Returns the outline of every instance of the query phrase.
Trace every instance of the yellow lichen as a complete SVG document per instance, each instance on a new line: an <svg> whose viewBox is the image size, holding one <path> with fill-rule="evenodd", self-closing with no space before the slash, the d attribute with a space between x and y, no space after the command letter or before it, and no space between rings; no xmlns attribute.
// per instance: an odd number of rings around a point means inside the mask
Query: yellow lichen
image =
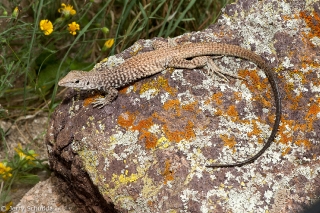
<svg viewBox="0 0 320 213"><path fill-rule="evenodd" d="M138 179L138 175L136 174L131 174L130 176L124 175L126 174L122 174L118 176L118 181L121 183L125 183L134 182Z"/></svg>
<svg viewBox="0 0 320 213"><path fill-rule="evenodd" d="M157 144L158 148L163 149L167 148L168 146L169 148L169 141L166 137L162 136L162 137L158 139Z"/></svg>
<svg viewBox="0 0 320 213"><path fill-rule="evenodd" d="M155 89L156 91L160 91L160 89L163 89L171 95L174 95L176 93L176 89L173 88L169 86L168 82L169 81L162 76L159 76L158 78L151 81L149 81L145 83L141 86L140 93L141 94L151 89Z"/></svg>

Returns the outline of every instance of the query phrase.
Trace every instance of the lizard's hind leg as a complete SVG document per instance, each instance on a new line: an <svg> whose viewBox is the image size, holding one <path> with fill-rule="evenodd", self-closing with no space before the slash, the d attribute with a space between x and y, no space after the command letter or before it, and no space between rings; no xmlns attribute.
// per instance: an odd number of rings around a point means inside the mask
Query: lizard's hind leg
<svg viewBox="0 0 320 213"><path fill-rule="evenodd" d="M177 57L173 57L167 62L166 67L169 68L183 68L192 69L200 67L204 67L206 66L208 71L208 75L212 77L215 73L221 77L224 81L228 81L228 79L225 75L230 76L234 78L241 79L245 80L244 79L236 75L231 74L223 71L217 67L218 66L214 63L213 59L208 56L198 56L200 57L195 57L190 60L189 60L182 58Z"/></svg>
<svg viewBox="0 0 320 213"><path fill-rule="evenodd" d="M246 80L245 79L236 75L232 74L231 73L222 71L214 62L212 58L208 57L208 59L206 65L208 70L208 74L211 76L215 75L213 74L215 73L221 77L226 81L228 82L229 81L227 77L225 76L228 76L238 79ZM220 57L219 58L223 56L218 56L214 58Z"/></svg>

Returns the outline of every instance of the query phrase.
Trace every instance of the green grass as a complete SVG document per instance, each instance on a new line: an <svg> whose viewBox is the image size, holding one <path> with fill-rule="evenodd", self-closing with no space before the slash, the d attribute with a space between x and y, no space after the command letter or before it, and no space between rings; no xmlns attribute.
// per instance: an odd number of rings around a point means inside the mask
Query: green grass
<svg viewBox="0 0 320 213"><path fill-rule="evenodd" d="M26 7L15 9L17 5L12 1L6 5L0 5L0 19L1 23L0 40L1 51L0 58L0 105L0 117L14 118L23 114L32 113L39 110L52 111L59 102L56 99L58 79L69 71L74 69L89 70L99 61L106 57L120 52L131 45L139 39L147 39L155 37L173 37L187 32L201 30L216 20L222 7L231 1L223 0L210 1L182 0L167 1L163 0L144 1L132 0L111 0L96 4L88 1L83 5L77 5L75 0L72 5L77 14L66 17L57 11L61 6L61 2L50 0L46 1L41 0ZM39 29L39 21L45 19L52 21L54 30L50 35L46 35ZM71 35L67 29L70 22L76 22L81 26L76 35ZM115 43L111 48L103 48L104 42L108 39L114 39ZM104 33L102 28L108 29L109 33ZM4 113L4 109L8 109L8 113Z"/></svg>
<svg viewBox="0 0 320 213"><path fill-rule="evenodd" d="M97 4L92 1L83 1L78 6L77 1L69 1L73 9L68 11L77 13L69 15L63 14L63 8L60 1L48 0L31 1L32 5L18 7L19 0L11 1L1 1L0 6L0 119L5 119L13 121L20 116L34 114L43 111L51 113L60 102L61 97L60 93L61 89L57 87L58 80L71 70L91 70L96 63L109 56L118 53L132 45L136 41L140 39L149 39L155 37L174 37L187 32L203 30L210 24L214 23L219 15L222 7L234 1L231 0L205 0L201 1L189 0L109 0ZM11 185L17 181L25 171L14 169L16 171L8 183L0 173L0 185L9 193ZM53 31L45 35L45 31L40 29L40 20L49 20L53 26ZM11 158L9 156L4 159L0 159L0 163L4 162L11 167L18 166L20 162L18 156ZM5 147L6 134L0 127L0 148ZM73 22L79 25L80 30L74 30L72 35L68 29L68 25ZM0 203L4 202L4 198L0 198ZM29 166L28 172L32 170Z"/></svg>

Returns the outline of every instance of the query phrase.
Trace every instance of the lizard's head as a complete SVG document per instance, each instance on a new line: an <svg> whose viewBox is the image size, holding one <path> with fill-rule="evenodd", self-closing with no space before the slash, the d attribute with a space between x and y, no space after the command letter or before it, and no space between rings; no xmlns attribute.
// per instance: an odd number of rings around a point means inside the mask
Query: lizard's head
<svg viewBox="0 0 320 213"><path fill-rule="evenodd" d="M70 71L67 75L58 82L58 85L61 86L74 88L78 88L82 90L97 89L99 89L99 85L97 85L98 81L94 79L93 78L92 72L80 71Z"/></svg>

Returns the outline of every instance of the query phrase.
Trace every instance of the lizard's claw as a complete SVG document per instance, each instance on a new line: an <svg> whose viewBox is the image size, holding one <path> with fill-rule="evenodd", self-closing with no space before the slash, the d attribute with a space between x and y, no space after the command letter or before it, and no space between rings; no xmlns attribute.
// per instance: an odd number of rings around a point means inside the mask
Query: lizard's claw
<svg viewBox="0 0 320 213"><path fill-rule="evenodd" d="M225 82L227 82L230 80L225 76L229 76L237 79L245 80L245 79L236 75L230 74L232 73L225 72L218 68L217 66L211 58L208 58L207 65L206 63L209 73L210 76L213 76L214 72L215 73L221 77L222 77Z"/></svg>
<svg viewBox="0 0 320 213"><path fill-rule="evenodd" d="M111 102L108 98L104 97L105 98L99 98L95 99L95 101L93 103L93 107L96 108L96 107L99 108L103 108L103 107Z"/></svg>
<svg viewBox="0 0 320 213"><path fill-rule="evenodd" d="M99 98L95 99L95 101L93 103L93 107L103 108L105 105L109 104L116 98L118 94L118 90L117 90L114 88L110 87L108 90L108 94L103 98Z"/></svg>

